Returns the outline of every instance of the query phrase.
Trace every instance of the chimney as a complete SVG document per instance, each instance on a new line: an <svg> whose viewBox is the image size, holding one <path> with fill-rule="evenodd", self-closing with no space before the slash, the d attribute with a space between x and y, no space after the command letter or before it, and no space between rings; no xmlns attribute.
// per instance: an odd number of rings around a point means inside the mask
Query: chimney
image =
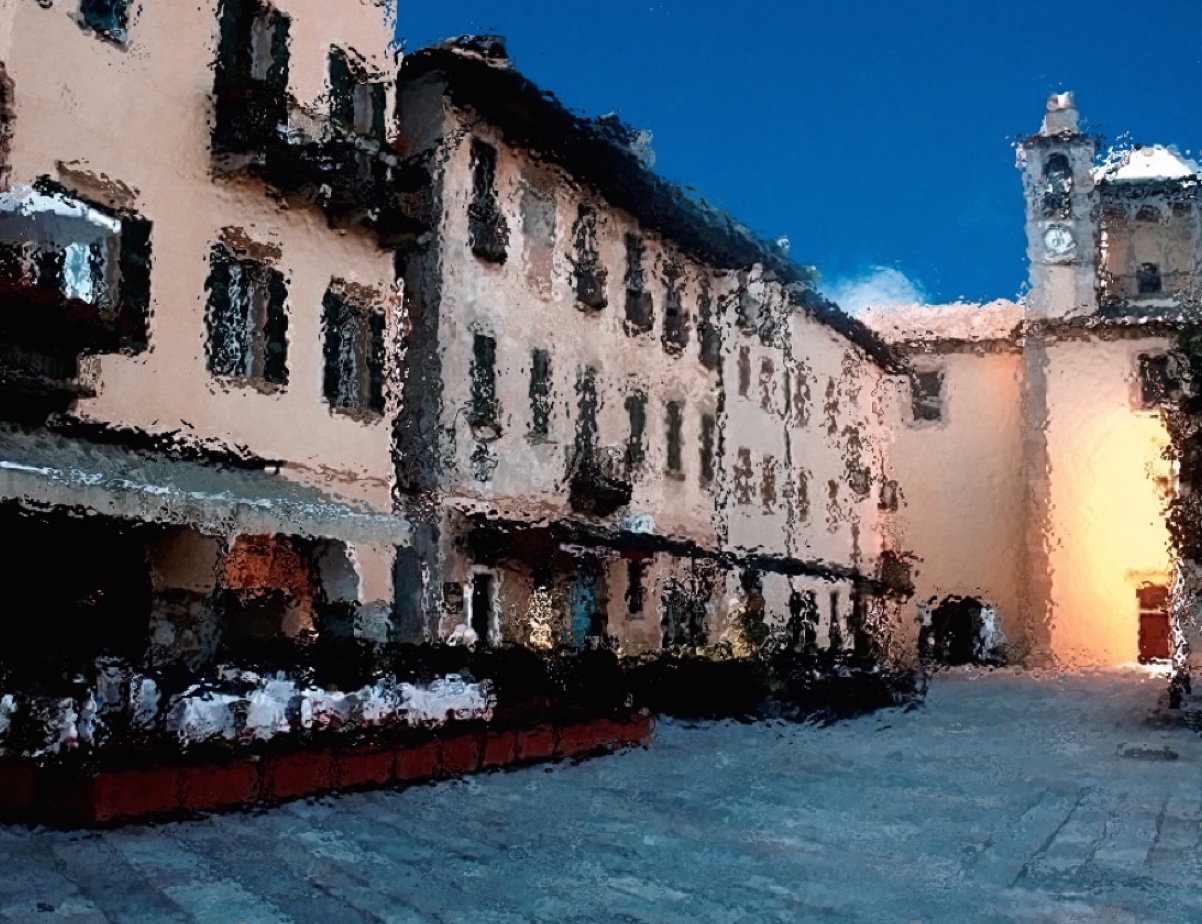
<svg viewBox="0 0 1202 924"><path fill-rule="evenodd" d="M1051 95L1047 101L1046 112L1040 134L1047 136L1052 136L1064 134L1077 134L1079 114L1075 104L1075 100L1072 91Z"/></svg>

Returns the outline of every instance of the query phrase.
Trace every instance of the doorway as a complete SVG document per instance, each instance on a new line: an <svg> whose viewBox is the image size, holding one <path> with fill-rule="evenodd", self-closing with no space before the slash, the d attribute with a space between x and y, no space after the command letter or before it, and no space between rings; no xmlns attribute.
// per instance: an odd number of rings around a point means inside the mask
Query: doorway
<svg viewBox="0 0 1202 924"><path fill-rule="evenodd" d="M477 573L473 575L471 605L471 627L476 634L480 646L485 647L491 645L491 631L493 604L493 575L485 573Z"/></svg>
<svg viewBox="0 0 1202 924"><path fill-rule="evenodd" d="M1138 630L1138 662L1144 664L1169 660L1171 656L1171 645L1169 611L1169 588L1164 585L1147 585L1137 590L1137 596L1139 613Z"/></svg>

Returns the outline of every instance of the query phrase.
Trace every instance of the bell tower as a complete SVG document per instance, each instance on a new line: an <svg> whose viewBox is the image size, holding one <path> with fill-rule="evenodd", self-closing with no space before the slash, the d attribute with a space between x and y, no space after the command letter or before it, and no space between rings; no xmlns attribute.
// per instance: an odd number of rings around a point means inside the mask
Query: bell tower
<svg viewBox="0 0 1202 924"><path fill-rule="evenodd" d="M1096 308L1096 278L1099 210L1092 172L1097 146L1096 140L1078 131L1079 116L1072 93L1050 95L1040 132L1019 140L1018 165L1022 172L1025 197L1030 289L1027 312L1030 319L1056 319L1077 317L1093 313Z"/></svg>

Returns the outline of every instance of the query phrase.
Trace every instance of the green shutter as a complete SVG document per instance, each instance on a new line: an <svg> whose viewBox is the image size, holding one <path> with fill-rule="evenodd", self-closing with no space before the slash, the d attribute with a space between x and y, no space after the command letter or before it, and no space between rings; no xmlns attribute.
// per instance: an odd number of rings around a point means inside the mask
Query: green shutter
<svg viewBox="0 0 1202 924"><path fill-rule="evenodd" d="M288 320L285 306L287 294L286 282L283 275L279 270L271 269L267 271L268 277L268 298L267 315L263 335L265 355L264 360L264 379L272 384L286 385L288 381L287 358L287 336Z"/></svg>

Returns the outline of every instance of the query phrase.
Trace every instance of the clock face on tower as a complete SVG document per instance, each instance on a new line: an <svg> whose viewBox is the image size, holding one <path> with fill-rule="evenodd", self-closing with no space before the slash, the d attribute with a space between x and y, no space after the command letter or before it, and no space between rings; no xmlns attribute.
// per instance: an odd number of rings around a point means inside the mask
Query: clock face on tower
<svg viewBox="0 0 1202 924"><path fill-rule="evenodd" d="M1045 230L1043 238L1044 245L1051 256L1064 256L1072 252L1075 248L1075 241L1071 229L1064 225L1052 225Z"/></svg>

